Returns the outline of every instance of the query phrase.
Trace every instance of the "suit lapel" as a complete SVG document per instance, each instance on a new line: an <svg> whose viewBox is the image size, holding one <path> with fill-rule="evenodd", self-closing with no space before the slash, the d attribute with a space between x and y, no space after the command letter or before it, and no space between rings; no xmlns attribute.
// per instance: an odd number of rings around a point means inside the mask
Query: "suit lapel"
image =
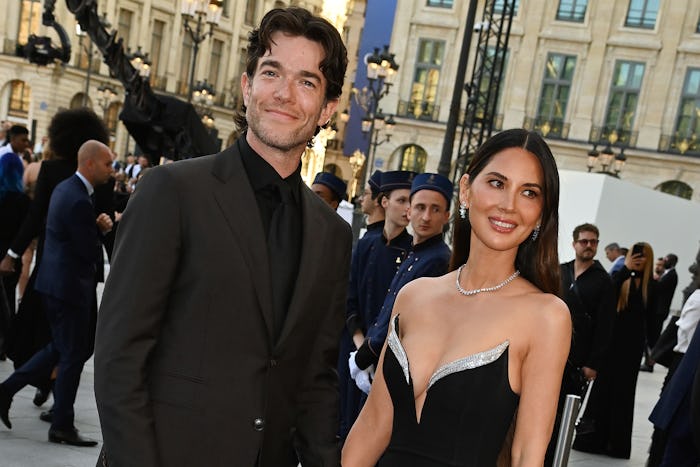
<svg viewBox="0 0 700 467"><path fill-rule="evenodd" d="M273 338L273 318L268 253L256 199L244 168L236 143L229 148L216 156L212 173L217 180L213 183L213 190L216 201L238 245L240 245L244 260L250 272L250 279L255 289L258 300L265 322L270 342Z"/></svg>
<svg viewBox="0 0 700 467"><path fill-rule="evenodd" d="M323 254L326 250L325 243L328 239L327 230L327 222L321 214L317 196L303 183L301 192L302 204L302 234L301 255L297 279L288 311L279 340L277 345L282 345L289 334L293 332L294 327L306 310L310 302L309 296L312 292L314 284L318 281L321 267L324 262Z"/></svg>

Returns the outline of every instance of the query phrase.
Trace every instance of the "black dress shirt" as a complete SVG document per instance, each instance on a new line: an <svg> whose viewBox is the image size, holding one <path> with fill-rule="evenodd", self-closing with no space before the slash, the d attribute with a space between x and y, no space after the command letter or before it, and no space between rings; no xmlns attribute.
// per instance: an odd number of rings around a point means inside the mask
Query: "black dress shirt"
<svg viewBox="0 0 700 467"><path fill-rule="evenodd" d="M269 263L272 285L273 309L275 320L274 326L277 338L279 337L293 292L299 267L302 231L301 188L300 164L292 174L284 179L264 159L254 152L242 136L237 142L243 165L255 196L263 226L268 242ZM277 209L285 209L283 220L279 221L279 216L274 216ZM270 234L278 231L282 233L281 238L272 238ZM272 221L280 223L272 228Z"/></svg>

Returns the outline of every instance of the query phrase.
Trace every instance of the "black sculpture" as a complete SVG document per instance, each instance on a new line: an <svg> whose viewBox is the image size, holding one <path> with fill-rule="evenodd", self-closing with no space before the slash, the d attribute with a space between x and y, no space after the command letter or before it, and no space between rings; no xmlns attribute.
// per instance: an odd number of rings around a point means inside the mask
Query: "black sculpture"
<svg viewBox="0 0 700 467"><path fill-rule="evenodd" d="M174 160L214 153L220 150L217 140L211 136L191 104L173 97L154 93L148 80L140 75L126 56L122 39L116 37L116 31L108 32L97 13L97 0L66 0L67 7L101 53L110 70L110 75L120 81L125 89L125 102L119 117L138 145L153 162L157 162L162 155ZM63 27L54 20L55 0L45 0L42 23L57 30L61 43L61 47L55 47L48 36L30 36L27 44L18 48L18 54L39 65L44 66L58 60L64 63L69 62L71 50L70 41Z"/></svg>

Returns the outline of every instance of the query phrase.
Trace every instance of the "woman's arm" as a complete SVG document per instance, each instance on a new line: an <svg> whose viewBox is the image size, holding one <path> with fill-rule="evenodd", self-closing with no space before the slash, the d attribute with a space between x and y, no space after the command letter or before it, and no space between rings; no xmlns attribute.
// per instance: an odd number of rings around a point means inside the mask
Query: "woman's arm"
<svg viewBox="0 0 700 467"><path fill-rule="evenodd" d="M521 370L521 393L512 448L512 465L518 467L533 466L542 467L547 447L550 440L555 418L564 366L568 355L571 339L571 319L566 305L560 300L552 296L548 296L550 302L536 311L539 315L529 328L529 345L522 359Z"/></svg>
<svg viewBox="0 0 700 467"><path fill-rule="evenodd" d="M375 375L368 398L358 418L352 428L345 443L342 453L342 467L373 467L385 450L389 443L392 431L393 419L393 404L383 374L383 364L387 346L385 342L380 355ZM409 312L406 307L412 302L407 296L409 288L404 288L398 295L394 305L390 322L393 323L395 315L402 311L402 320Z"/></svg>

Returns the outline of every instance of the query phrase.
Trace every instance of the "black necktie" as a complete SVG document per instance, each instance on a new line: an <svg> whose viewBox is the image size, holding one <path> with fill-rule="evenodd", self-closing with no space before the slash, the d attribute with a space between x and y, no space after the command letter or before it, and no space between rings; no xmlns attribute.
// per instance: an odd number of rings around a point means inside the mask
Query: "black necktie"
<svg viewBox="0 0 700 467"><path fill-rule="evenodd" d="M275 340L279 337L287 312L295 284L296 267L295 259L298 255L290 235L293 228L294 207L291 189L287 183L282 182L276 185L281 201L273 212L270 222L267 242L269 255L269 262L271 277Z"/></svg>

